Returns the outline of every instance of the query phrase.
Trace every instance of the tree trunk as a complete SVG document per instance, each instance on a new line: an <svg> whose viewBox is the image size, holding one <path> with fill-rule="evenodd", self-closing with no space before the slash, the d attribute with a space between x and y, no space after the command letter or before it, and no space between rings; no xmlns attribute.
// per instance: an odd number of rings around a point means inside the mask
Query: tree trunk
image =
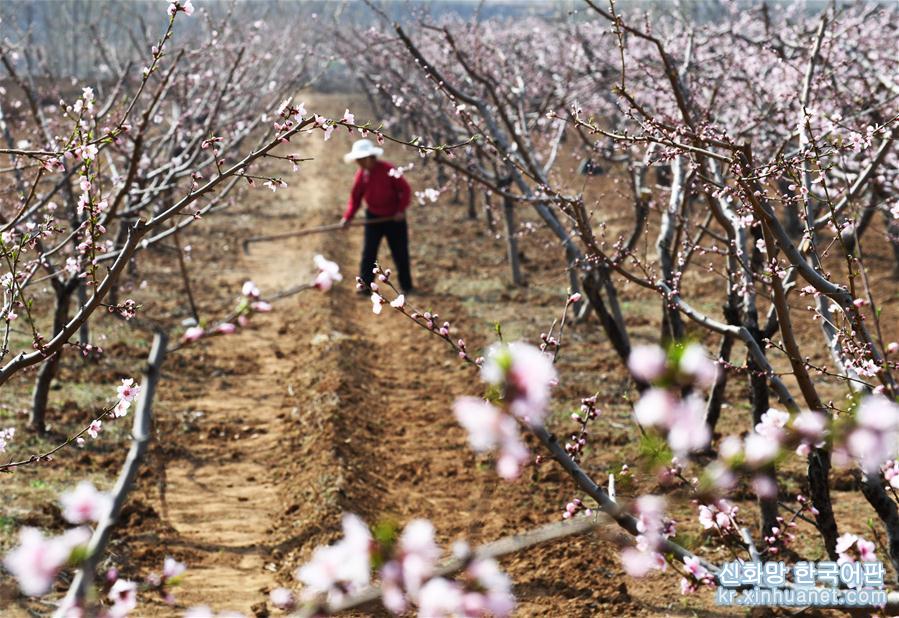
<svg viewBox="0 0 899 618"><path fill-rule="evenodd" d="M460 192L461 191L460 186L461 181L457 178L456 182L454 184L452 196L450 202L452 204L457 204L461 203Z"/></svg>
<svg viewBox="0 0 899 618"><path fill-rule="evenodd" d="M772 485L774 489L773 496L759 495L758 500L760 512L760 528L763 538L771 536L773 528L778 527L778 493L776 471L773 463L759 471L758 475ZM769 410L769 391L767 377L755 361L750 356L746 361L750 376L751 396L754 425L760 423L762 415ZM759 345L764 346L757 331L752 333Z"/></svg>
<svg viewBox="0 0 899 618"><path fill-rule="evenodd" d="M838 536L838 532L833 511L828 482L830 467L830 453L825 449L813 449L809 455L808 462L809 491L813 506L818 510L817 522L828 555L831 560L836 561L838 557L836 550L836 540Z"/></svg>
<svg viewBox="0 0 899 618"><path fill-rule="evenodd" d="M617 293L610 279L608 270L603 265L594 265L585 275L583 279L583 291L598 317L606 335L625 365L630 355L631 349L626 327L618 309ZM647 385L638 381L637 386L640 392L646 389ZM602 297L604 291L607 298Z"/></svg>
<svg viewBox="0 0 899 618"><path fill-rule="evenodd" d="M191 314L196 325L200 324L200 320L198 311L192 291L191 283L188 270L185 261L181 244L177 232L173 234L173 242L178 258L179 267Z"/></svg>
<svg viewBox="0 0 899 618"><path fill-rule="evenodd" d="M794 203L788 203L783 210L783 224L788 234L794 241L798 239L802 236L804 229L803 225L799 218L798 209ZM795 192L789 189L789 183L783 179L779 179L778 184L780 193L791 198L795 197Z"/></svg>
<svg viewBox="0 0 899 618"><path fill-rule="evenodd" d="M46 423L45 419L50 389L53 380L56 376L64 346L44 362L38 372L33 391L32 406L29 418L29 427L38 434L46 433ZM57 302L54 314L53 331L54 336L62 331L68 320L69 305L73 289L69 284L60 284L55 287L57 295Z"/></svg>
<svg viewBox="0 0 899 618"><path fill-rule="evenodd" d="M669 202L662 214L660 229L656 242L656 248L663 279L670 289L677 290L679 286L675 280L674 269L673 248L678 219L682 215L685 198L685 192L683 168L684 164L682 158L677 157L672 167L671 185ZM662 297L662 313L661 340L664 344L681 341L685 334L685 328L679 312L676 308L672 307L667 298Z"/></svg>
<svg viewBox="0 0 899 618"><path fill-rule="evenodd" d="M721 369L709 397L706 408L706 421L710 434L714 435L715 428L719 419L727 383L727 372ZM718 354L719 359L728 362L734 345L734 336L724 334ZM724 308L724 314L728 324L739 324L739 312L733 305L727 304Z"/></svg>
<svg viewBox="0 0 899 618"><path fill-rule="evenodd" d="M887 493L882 483L882 474L868 474L857 470L856 474L863 494L884 524L888 538L888 553L899 582L899 511L895 502Z"/></svg>
<svg viewBox="0 0 899 618"><path fill-rule="evenodd" d="M507 245L507 251L512 277L513 284L517 287L521 287L523 283L520 267L519 255L515 228L514 207L510 198L504 198L503 205Z"/></svg>

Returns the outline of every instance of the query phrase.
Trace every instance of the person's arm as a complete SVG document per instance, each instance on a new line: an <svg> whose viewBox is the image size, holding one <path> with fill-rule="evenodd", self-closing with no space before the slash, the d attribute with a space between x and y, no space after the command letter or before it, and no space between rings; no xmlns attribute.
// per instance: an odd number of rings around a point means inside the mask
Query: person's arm
<svg viewBox="0 0 899 618"><path fill-rule="evenodd" d="M341 220L342 223L348 223L354 216L361 206L365 188L363 169L359 169L356 174L350 194L345 212Z"/></svg>

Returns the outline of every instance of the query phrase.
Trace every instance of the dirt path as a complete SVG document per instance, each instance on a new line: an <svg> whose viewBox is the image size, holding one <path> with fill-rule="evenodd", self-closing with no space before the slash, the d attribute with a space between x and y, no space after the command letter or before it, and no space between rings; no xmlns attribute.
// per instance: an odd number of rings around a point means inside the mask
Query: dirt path
<svg viewBox="0 0 899 618"><path fill-rule="evenodd" d="M356 229L344 235L306 237L297 241L254 245L251 253L221 277L234 290L246 279L253 279L263 291L282 289L310 277L313 254L321 252L341 262L346 281L327 298L314 293L279 303L273 313L259 318L252 331L202 344L206 377L189 400L188 423L195 426L193 443L181 445L180 456L166 458L165 499L158 509L169 529L159 541L166 552L188 562L189 568L177 596L179 606L207 605L216 610L234 610L250 615L264 613L268 589L289 582L292 569L306 559L316 544L328 540L338 525L341 511L355 511L372 522L389 516L402 524L417 516L431 518L446 544L459 537L477 540L499 536L505 528L503 515L489 512L498 482L490 466L479 466L449 410L453 397L464 392L468 381L459 379L460 363L436 341L393 313L375 317L367 299L354 295L353 284L362 235ZM271 232L332 220L337 214L337 194L346 186L349 170L333 163L335 147L314 135L297 148L316 157L286 189L270 197L263 229ZM425 310L432 302L452 310L452 298L424 293L411 301ZM176 610L153 604L142 615L169 616ZM422 282L427 290L433 283L421 268ZM382 260L390 256L385 245Z"/></svg>
<svg viewBox="0 0 899 618"><path fill-rule="evenodd" d="M190 565L177 596L180 608L203 604L217 610L230 610L252 615L264 608L268 590L276 586L275 565L284 548L273 524L284 511L281 477L277 474L295 394L290 381L298 366L298 340L285 337L298 300L294 297L277 301L274 313L256 317L250 330L231 337L220 337L202 343L206 376L184 417L195 437L191 445L182 445L179 457L167 459L163 495L157 509L169 530L158 540L167 553L185 560ZM250 255L241 257L234 268L220 273L223 283L236 291L247 278L254 281L265 294L311 280L317 238L302 241L254 244ZM291 227L313 225L335 216L330 176L316 172L314 163L309 171L273 196L265 195L265 217L255 217L253 232L234 231L241 235L284 232L286 219ZM303 152L317 158L334 157L317 135L303 139ZM181 610L151 603L140 614L148 616L178 615ZM324 159L320 165L325 169L334 165Z"/></svg>

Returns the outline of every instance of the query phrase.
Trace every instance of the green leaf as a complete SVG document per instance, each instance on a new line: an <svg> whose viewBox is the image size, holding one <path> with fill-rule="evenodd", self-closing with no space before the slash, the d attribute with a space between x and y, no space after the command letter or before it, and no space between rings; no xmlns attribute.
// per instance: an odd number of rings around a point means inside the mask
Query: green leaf
<svg viewBox="0 0 899 618"><path fill-rule="evenodd" d="M673 457L673 454L664 438L653 432L648 432L641 436L638 446L638 452L640 459L644 461L650 468L655 468L668 465Z"/></svg>
<svg viewBox="0 0 899 618"><path fill-rule="evenodd" d="M386 517L378 521L372 529L374 539L383 545L391 545L397 540L399 529L399 524L394 518Z"/></svg>
<svg viewBox="0 0 899 618"><path fill-rule="evenodd" d="M70 554L69 558L68 563L73 566L81 564L88 556L88 549L86 545L81 545L73 548Z"/></svg>

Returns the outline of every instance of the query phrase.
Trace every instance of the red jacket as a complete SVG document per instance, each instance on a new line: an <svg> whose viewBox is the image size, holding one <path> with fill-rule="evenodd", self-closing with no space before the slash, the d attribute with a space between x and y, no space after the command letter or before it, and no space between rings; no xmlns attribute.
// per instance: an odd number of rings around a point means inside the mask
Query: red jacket
<svg viewBox="0 0 899 618"><path fill-rule="evenodd" d="M405 211L411 202L411 189L404 177L393 177L388 173L395 167L390 163L385 161L377 160L374 167L370 172L361 168L357 171L345 213L343 217L347 220L351 219L359 209L364 199L368 211L377 216L392 216Z"/></svg>

